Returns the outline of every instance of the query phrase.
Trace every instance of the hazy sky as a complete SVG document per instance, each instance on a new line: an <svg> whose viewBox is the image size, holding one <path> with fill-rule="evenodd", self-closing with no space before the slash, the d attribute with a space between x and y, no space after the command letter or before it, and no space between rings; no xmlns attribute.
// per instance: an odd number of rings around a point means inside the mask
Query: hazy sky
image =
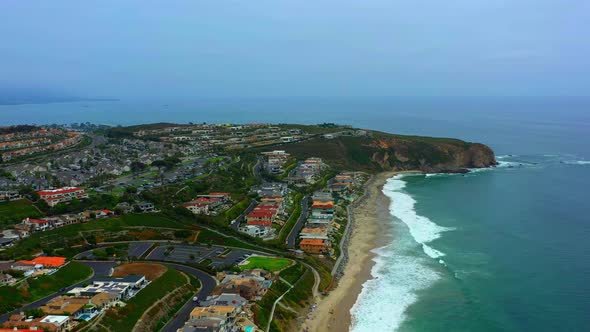
<svg viewBox="0 0 590 332"><path fill-rule="evenodd" d="M64 1L0 0L0 86L46 88L76 95L127 98L152 98L255 96L300 96L503 95L590 95L590 0L553 0L368 0L310 1L258 0L254 1L198 0L135 1L113 0L89 1Z"/></svg>

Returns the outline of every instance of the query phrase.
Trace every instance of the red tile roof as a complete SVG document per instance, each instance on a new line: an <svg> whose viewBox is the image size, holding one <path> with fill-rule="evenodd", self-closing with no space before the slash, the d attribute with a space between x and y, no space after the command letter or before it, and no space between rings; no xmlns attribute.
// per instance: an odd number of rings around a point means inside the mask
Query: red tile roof
<svg viewBox="0 0 590 332"><path fill-rule="evenodd" d="M18 263L29 265L33 265L40 264L44 266L45 267L59 267L65 264L66 257L62 257L42 256L34 259L30 261L24 260L18 261Z"/></svg>
<svg viewBox="0 0 590 332"><path fill-rule="evenodd" d="M247 217L254 218L270 218L275 215L276 211L268 210L254 210L247 215Z"/></svg>
<svg viewBox="0 0 590 332"><path fill-rule="evenodd" d="M53 190L43 190L36 192L40 195L47 195L60 194L74 192L82 190L84 190L84 188L78 187L64 187L62 188L55 189Z"/></svg>

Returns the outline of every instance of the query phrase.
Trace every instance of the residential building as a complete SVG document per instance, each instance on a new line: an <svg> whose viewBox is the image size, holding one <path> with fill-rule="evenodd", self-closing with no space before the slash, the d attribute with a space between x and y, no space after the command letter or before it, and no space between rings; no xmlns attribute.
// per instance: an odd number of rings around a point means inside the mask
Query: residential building
<svg viewBox="0 0 590 332"><path fill-rule="evenodd" d="M147 213L154 212L155 212L155 207L153 203L147 202L140 202L142 203L138 203L137 206L141 212Z"/></svg>
<svg viewBox="0 0 590 332"><path fill-rule="evenodd" d="M23 225L27 225L30 226L31 231L44 231L53 228L53 221L51 220L44 219L25 218L22 222Z"/></svg>
<svg viewBox="0 0 590 332"><path fill-rule="evenodd" d="M328 243L326 240L322 239L312 239L306 238L308 239L302 239L300 243L300 249L310 253L317 254L323 253L327 251L328 249Z"/></svg>
<svg viewBox="0 0 590 332"><path fill-rule="evenodd" d="M232 330L232 325L230 321L226 319L215 317L207 317L209 318L192 319L188 320L183 327L177 330L177 332L228 332Z"/></svg>
<svg viewBox="0 0 590 332"><path fill-rule="evenodd" d="M246 225L244 226L239 228L239 231L248 235L255 237L262 237L266 236L269 232L270 231L270 227L266 226L252 225Z"/></svg>
<svg viewBox="0 0 590 332"><path fill-rule="evenodd" d="M40 320L40 323L49 324L56 326L58 332L59 331L63 331L67 329L70 321L70 317L66 315L47 315Z"/></svg>
<svg viewBox="0 0 590 332"><path fill-rule="evenodd" d="M101 293L107 293L116 295L111 301L126 299L131 298L145 286L147 282L144 276L138 275L127 275L129 276L121 277L99 278L94 280L92 284L85 287L79 287L72 289L69 293L74 294L77 296L83 296L92 297Z"/></svg>
<svg viewBox="0 0 590 332"><path fill-rule="evenodd" d="M60 203L68 202L75 198L78 199L83 199L88 198L88 194L86 193L84 188L76 187L64 187L59 189L49 190L43 190L36 192L39 194L40 198L47 202L48 205L52 207Z"/></svg>
<svg viewBox="0 0 590 332"><path fill-rule="evenodd" d="M22 196L17 192L19 191L0 191L0 202L5 201L12 201L22 199Z"/></svg>

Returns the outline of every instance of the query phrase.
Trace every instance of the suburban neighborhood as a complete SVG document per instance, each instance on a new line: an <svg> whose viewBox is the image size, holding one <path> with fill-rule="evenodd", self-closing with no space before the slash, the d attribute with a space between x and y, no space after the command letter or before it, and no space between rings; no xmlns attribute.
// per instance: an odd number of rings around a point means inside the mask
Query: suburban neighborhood
<svg viewBox="0 0 590 332"><path fill-rule="evenodd" d="M153 126L83 130L78 126L31 129L6 128L2 139L13 149L35 139L77 138L78 144L63 146L67 153L51 148L52 158L33 151L0 164L0 305L0 330L97 331L278 331L292 329L294 321L288 317L311 310L315 297L330 290L340 261L342 240L346 235L348 221L347 206L362 195L362 187L369 177L366 173L334 170L320 155L298 156L282 148L308 139L331 140L335 137L361 137L369 133L333 125L314 127L296 126L213 124L166 125L158 124ZM147 301L152 291L167 299L165 307ZM123 315L134 317L131 323L124 322ZM167 287L157 285L168 279Z"/></svg>

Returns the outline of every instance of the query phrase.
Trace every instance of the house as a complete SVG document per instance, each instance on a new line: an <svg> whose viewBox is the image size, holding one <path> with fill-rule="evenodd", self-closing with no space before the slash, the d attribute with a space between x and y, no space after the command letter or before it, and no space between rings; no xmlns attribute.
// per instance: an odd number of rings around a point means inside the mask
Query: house
<svg viewBox="0 0 590 332"><path fill-rule="evenodd" d="M22 199L22 196L17 192L19 191L0 191L0 202L3 201L12 201Z"/></svg>
<svg viewBox="0 0 590 332"><path fill-rule="evenodd" d="M178 332L227 332L232 331L233 324L226 319L215 317L207 317L209 318L192 319L188 320L182 328L178 329Z"/></svg>
<svg viewBox="0 0 590 332"><path fill-rule="evenodd" d="M130 298L136 295L138 291L142 289L147 283L144 275L129 275L124 277L118 277L98 278L94 280L92 284L85 287L77 287L71 290L69 293L79 296L93 297L101 293L107 293L116 295L110 300L112 301Z"/></svg>
<svg viewBox="0 0 590 332"><path fill-rule="evenodd" d="M116 294L106 293L100 293L95 295L90 299L90 303L94 305L98 308L100 309L105 308L107 308L111 306L116 302L117 296Z"/></svg>
<svg viewBox="0 0 590 332"><path fill-rule="evenodd" d="M44 305L39 308L45 313L49 315L62 315L67 314L75 317L83 314L86 306L90 304L89 298L77 297L57 296L49 301Z"/></svg>
<svg viewBox="0 0 590 332"><path fill-rule="evenodd" d="M53 228L53 220L39 219L30 218L26 217L28 218L23 219L22 224L30 226L32 231L44 231Z"/></svg>
<svg viewBox="0 0 590 332"><path fill-rule="evenodd" d="M40 320L40 323L49 324L53 325L57 327L57 331L62 331L66 330L69 324L70 320L69 316L65 315L47 315Z"/></svg>
<svg viewBox="0 0 590 332"><path fill-rule="evenodd" d="M240 312L245 304L247 304L248 301L240 295L228 293L223 293L213 296L209 296L206 301L202 301L200 305L207 306L230 306L234 308L238 312Z"/></svg>
<svg viewBox="0 0 590 332"><path fill-rule="evenodd" d="M259 210L257 211L253 211L249 213L246 217L247 225L255 225L269 227L271 226L276 213L275 211L263 210Z"/></svg>
<svg viewBox="0 0 590 332"><path fill-rule="evenodd" d="M299 248L303 250L310 253L318 254L326 252L328 249L328 243L326 240L322 239L312 239L306 238L308 239L302 239L300 243Z"/></svg>
<svg viewBox="0 0 590 332"><path fill-rule="evenodd" d="M64 265L66 260L65 257L59 257L41 256L31 260L21 260L16 262L12 264L11 268L15 270L23 271L25 274L25 276L29 276L39 270L45 269L49 270L53 270L58 269Z"/></svg>
<svg viewBox="0 0 590 332"><path fill-rule="evenodd" d="M25 262L29 262L36 265L37 264L41 265L45 268L59 268L66 264L66 258L64 257L48 256L39 256L41 257L37 257L30 261L22 261Z"/></svg>
<svg viewBox="0 0 590 332"><path fill-rule="evenodd" d="M28 261L24 263L23 261L19 261L12 263L11 268L11 269L19 271L23 271L25 276L31 276L34 272L39 270L43 268L43 266L41 265L31 265Z"/></svg>
<svg viewBox="0 0 590 332"><path fill-rule="evenodd" d="M40 198L47 202L48 205L52 207L60 203L68 202L75 198L78 199L83 199L88 198L88 194L86 193L84 188L76 187L64 187L59 189L49 190L43 190L36 192L39 194Z"/></svg>
<svg viewBox="0 0 590 332"><path fill-rule="evenodd" d="M10 247L19 239L17 238L12 238L0 237L0 247Z"/></svg>
<svg viewBox="0 0 590 332"><path fill-rule="evenodd" d="M133 212L133 207L127 202L120 202L122 203L118 203L115 207L115 210L119 210L123 213L121 214L127 214Z"/></svg>
<svg viewBox="0 0 590 332"><path fill-rule="evenodd" d="M147 213L151 212L155 212L155 207L153 203L147 202L141 202L136 205L139 209L142 212Z"/></svg>
<svg viewBox="0 0 590 332"><path fill-rule="evenodd" d="M209 212L209 204L202 202L192 201L181 205L190 211L194 214L208 214Z"/></svg>
<svg viewBox="0 0 590 332"><path fill-rule="evenodd" d="M257 300L261 298L265 295L272 282L263 278L250 276L243 276L241 275L236 278L230 278L221 284L213 290L212 295L219 295L224 293L229 294L236 294L248 300Z"/></svg>
<svg viewBox="0 0 590 332"><path fill-rule="evenodd" d="M0 273L0 285L7 284L11 284L15 282L16 280L14 277L9 274Z"/></svg>
<svg viewBox="0 0 590 332"><path fill-rule="evenodd" d="M246 225L244 226L239 228L239 231L248 235L255 237L263 237L268 234L269 230L270 232L270 227L266 226L254 225Z"/></svg>
<svg viewBox="0 0 590 332"><path fill-rule="evenodd" d="M190 314L190 319L193 320L204 318L216 318L227 319L233 317L237 314L235 306L223 306L213 305L211 306L201 307L197 307L192 310Z"/></svg>

